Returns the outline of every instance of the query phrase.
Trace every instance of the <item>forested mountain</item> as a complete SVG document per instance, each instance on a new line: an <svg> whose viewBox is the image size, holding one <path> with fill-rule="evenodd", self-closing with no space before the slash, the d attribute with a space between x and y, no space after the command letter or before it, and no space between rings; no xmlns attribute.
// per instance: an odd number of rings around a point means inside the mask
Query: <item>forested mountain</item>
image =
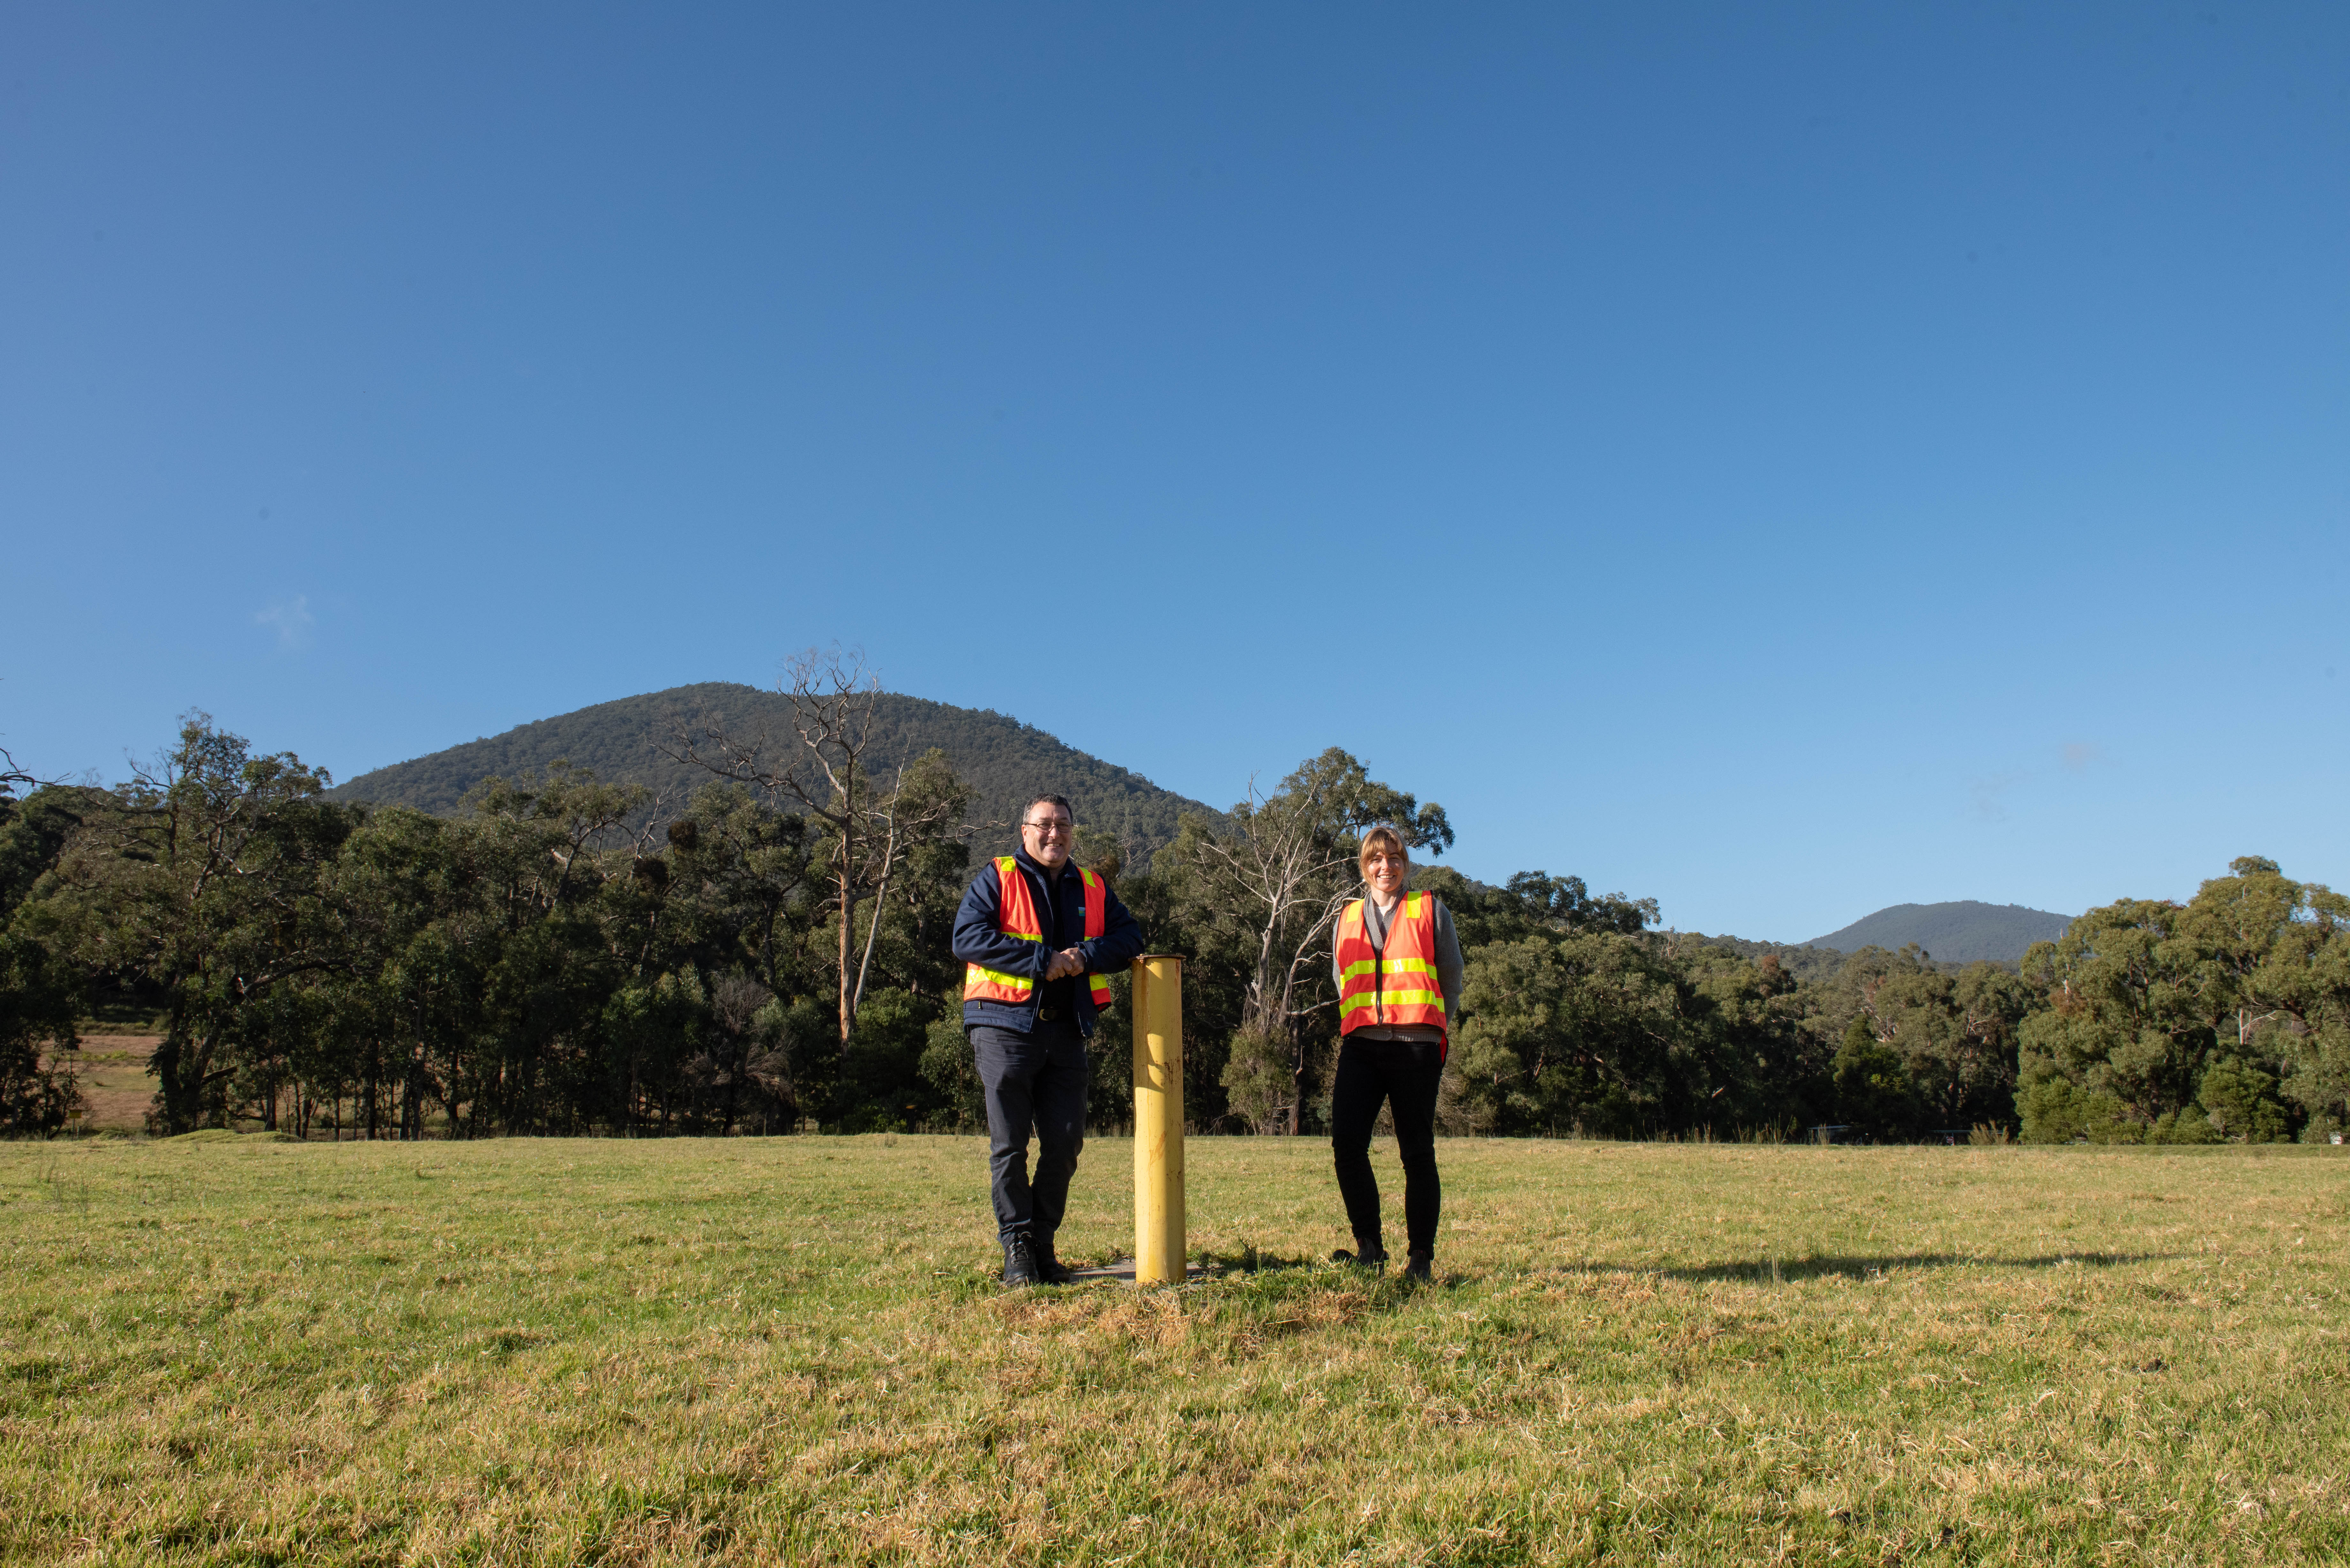
<svg viewBox="0 0 2350 1568"><path fill-rule="evenodd" d="M1814 939L1806 945L1851 953L1873 946L1894 951L1913 944L1921 948L1935 961L1962 964L1981 961L2012 962L2021 960L2033 942L2060 940L2074 917L2012 905L1998 906L1970 899L1929 904L1900 904L1879 910L1836 931Z"/></svg>
<svg viewBox="0 0 2350 1568"><path fill-rule="evenodd" d="M779 755L795 743L789 701L775 692L732 682L707 682L604 702L365 774L330 791L331 798L409 805L446 815L484 779L543 775L558 760L592 771L606 783L645 784L661 799L661 815L676 815L686 794L711 775L662 755L655 744L669 739L674 724L714 722L737 737L765 730ZM1033 791L1056 791L1071 797L1079 825L1114 834L1132 863L1147 864L1151 854L1175 837L1183 811L1222 815L1008 716L885 691L878 696L867 757L888 772L938 747L974 794L971 820L980 824L1010 824ZM1011 848L1011 832L982 830L972 840L975 854L992 854Z"/></svg>

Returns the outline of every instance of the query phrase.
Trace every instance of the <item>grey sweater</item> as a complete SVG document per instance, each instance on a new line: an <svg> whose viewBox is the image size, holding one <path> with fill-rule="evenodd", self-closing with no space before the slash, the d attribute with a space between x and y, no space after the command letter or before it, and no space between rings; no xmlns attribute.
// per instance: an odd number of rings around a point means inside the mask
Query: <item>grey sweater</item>
<svg viewBox="0 0 2350 1568"><path fill-rule="evenodd" d="M1463 975L1463 961L1451 917L1440 899L1432 895L1435 961L1449 1025L1457 1024ZM1427 1025L1367 1024L1349 1033L1347 1039L1438 1042L1448 1033ZM1375 898L1364 898L1365 934L1375 949L1383 950L1389 923L1389 911L1380 909ZM1343 981L1334 941L1333 981L1343 993Z"/></svg>

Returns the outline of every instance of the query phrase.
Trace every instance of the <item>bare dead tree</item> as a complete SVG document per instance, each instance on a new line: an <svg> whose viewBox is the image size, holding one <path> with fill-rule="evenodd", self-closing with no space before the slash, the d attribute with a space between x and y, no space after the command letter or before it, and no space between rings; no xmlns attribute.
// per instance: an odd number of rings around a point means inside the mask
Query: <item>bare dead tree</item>
<svg viewBox="0 0 2350 1568"><path fill-rule="evenodd" d="M899 763L889 789L880 790L867 754L880 684L859 655L836 647L808 649L787 660L775 690L790 703L794 738L780 743L764 732L747 735L733 733L712 716L672 723L668 740L656 748L673 760L761 790L775 802L787 801L830 830L827 867L840 916L837 944L838 1030L841 1050L847 1051L869 970L881 907L891 875L915 847L955 823L969 800L941 758L936 768ZM852 963L857 907L869 893L875 911L859 961Z"/></svg>
<svg viewBox="0 0 2350 1568"><path fill-rule="evenodd" d="M1202 836L1192 843L1197 866L1231 903L1247 911L1257 948L1243 998L1243 1028L1285 1029L1294 1009L1299 978L1312 966L1316 941L1357 889L1358 878L1352 876L1355 842L1338 835L1326 816L1326 779L1312 778L1277 802L1260 796L1252 782L1248 800L1232 814L1243 830L1230 838Z"/></svg>
<svg viewBox="0 0 2350 1568"><path fill-rule="evenodd" d="M670 839L668 830L684 804L684 791L671 784L650 790L629 826L630 862L639 864L658 857Z"/></svg>
<svg viewBox="0 0 2350 1568"><path fill-rule="evenodd" d="M857 1001L850 962L858 844L865 826L863 758L880 684L858 655L835 646L827 651L812 648L787 659L775 689L790 703L796 742L778 748L764 732L738 736L707 713L692 723L673 722L669 743L658 748L672 759L761 790L772 800L789 800L832 830L830 866L840 913L837 950L839 1038L845 1054L853 1031Z"/></svg>
<svg viewBox="0 0 2350 1568"><path fill-rule="evenodd" d="M873 916L869 921L851 1002L860 1006L891 876L916 846L957 826L969 803L969 791L954 777L941 753L932 752L910 765L900 763L889 791L869 812L870 822L879 826L881 847L875 862Z"/></svg>
<svg viewBox="0 0 2350 1568"><path fill-rule="evenodd" d="M5 747L0 747L0 807L5 807L14 802L17 789L35 790L65 783L63 776L45 779L20 768Z"/></svg>
<svg viewBox="0 0 2350 1568"><path fill-rule="evenodd" d="M1329 952L1328 936L1347 903L1362 893L1357 861L1360 831L1376 821L1391 823L1409 845L1441 849L1453 836L1440 806L1419 807L1412 796L1369 779L1360 762L1335 748L1300 766L1269 796L1255 789L1231 812L1235 832L1217 835L1198 818L1188 819L1177 844L1178 857L1191 874L1195 896L1224 918L1242 923L1255 949L1243 989L1242 1034L1283 1043L1292 1085L1285 1108L1289 1131L1298 1130L1307 1075L1305 1020L1336 998L1305 1003L1300 995Z"/></svg>

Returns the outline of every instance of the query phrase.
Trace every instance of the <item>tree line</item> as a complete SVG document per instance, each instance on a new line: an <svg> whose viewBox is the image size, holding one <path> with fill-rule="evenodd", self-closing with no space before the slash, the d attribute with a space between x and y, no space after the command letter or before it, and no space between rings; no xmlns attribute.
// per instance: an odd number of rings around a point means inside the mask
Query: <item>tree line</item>
<svg viewBox="0 0 2350 1568"><path fill-rule="evenodd" d="M976 1127L984 1122L959 1013L962 969L948 949L953 912L973 869L970 792L943 752L893 763L871 755L859 723L875 693L837 664L802 660L788 690L796 721L777 737L676 725L663 744L704 781L675 801L569 769L484 783L452 815L328 799L325 774L191 715L166 753L110 788L0 775L0 1131L44 1135L74 1125L77 1031L95 1011L140 1015L156 1031L154 1130L255 1124L305 1137L664 1136ZM1491 888L1441 866L1450 821L1333 748L1219 819L1187 817L1176 840L1132 866L1114 835L1080 828L1077 857L1109 878L1159 950L1185 955L1186 1106L1201 1130L1309 1134L1324 1126L1337 1033L1328 950L1367 826L1397 825L1456 919L1468 978L1439 1115L1451 1132L1513 1136L1792 1137L1828 1125L1863 1140L2267 1141L2334 1136L2350 1117L2350 901L2251 857L2183 902L2126 899L2091 911L2016 965L1939 966L1920 951L1869 949L1803 976L1772 950L1661 931L1655 900L1591 893L1580 878L1529 870ZM1094 1121L1107 1127L1130 1116L1125 976L1095 1051Z"/></svg>

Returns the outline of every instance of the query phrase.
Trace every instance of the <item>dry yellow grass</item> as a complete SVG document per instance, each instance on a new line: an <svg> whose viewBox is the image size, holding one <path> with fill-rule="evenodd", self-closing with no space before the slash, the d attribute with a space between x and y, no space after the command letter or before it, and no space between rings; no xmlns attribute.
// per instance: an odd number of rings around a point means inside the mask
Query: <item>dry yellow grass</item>
<svg viewBox="0 0 2350 1568"><path fill-rule="evenodd" d="M1449 1203L1436 1287L1366 1282L1309 1262L1341 1240L1326 1147L1284 1140L1194 1140L1191 1152L1194 1246L1227 1272L1183 1292L995 1290L979 1141L935 1138L305 1146L203 1134L192 1140L1 1147L0 1552L38 1562L702 1563L2333 1562L2350 1557L2350 1347L2344 1310L2350 1173L2342 1150L1837 1149L1460 1142L1442 1146ZM1126 1247L1130 1146L1090 1146L1063 1252L1105 1258Z"/></svg>
<svg viewBox="0 0 2350 1568"><path fill-rule="evenodd" d="M151 1034L85 1033L77 1051L51 1054L49 1065L66 1064L73 1073L84 1100L83 1129L138 1132L144 1128L154 1100L157 1081L147 1074L147 1064L161 1037Z"/></svg>

